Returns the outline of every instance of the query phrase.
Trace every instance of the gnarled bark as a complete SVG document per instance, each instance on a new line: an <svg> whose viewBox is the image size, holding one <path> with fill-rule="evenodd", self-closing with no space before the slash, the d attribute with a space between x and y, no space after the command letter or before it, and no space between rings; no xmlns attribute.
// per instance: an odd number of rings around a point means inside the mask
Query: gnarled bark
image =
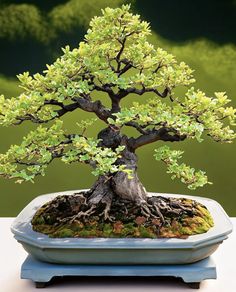
<svg viewBox="0 0 236 292"><path fill-rule="evenodd" d="M129 148L128 141L127 137L115 129L106 128L98 134L98 138L102 140L101 141L100 146L108 147L114 149L120 145L124 145L126 147L122 153L122 157L117 160L116 163L118 165L125 165L126 169L132 170L132 178L128 178L128 175L124 172L118 172L115 174L109 176L109 189L119 197L123 199L129 200L140 204L146 202L146 191L139 179L137 173L137 157L135 153ZM103 193L104 183L96 192L97 196L99 192ZM100 178L99 178L92 190L96 185L97 189L101 180Z"/></svg>
<svg viewBox="0 0 236 292"><path fill-rule="evenodd" d="M118 160L117 163L126 165L126 168L132 170L132 178L128 178L128 175L124 172L119 172L115 174L112 178L112 187L114 191L120 198L128 200L135 202L139 204L144 203L146 200L146 191L144 187L140 181L137 174L137 157L134 153L127 150L125 150L121 159Z"/></svg>

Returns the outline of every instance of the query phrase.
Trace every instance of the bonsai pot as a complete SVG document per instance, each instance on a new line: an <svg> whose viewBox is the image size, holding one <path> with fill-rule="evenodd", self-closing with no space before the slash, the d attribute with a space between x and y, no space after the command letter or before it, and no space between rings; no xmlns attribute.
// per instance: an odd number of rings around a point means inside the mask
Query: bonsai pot
<svg viewBox="0 0 236 292"><path fill-rule="evenodd" d="M232 225L227 215L219 203L211 199L200 197L172 194L157 194L162 196L184 197L196 200L206 206L212 215L214 222L214 226L208 232L196 235L192 235L185 239L175 238L158 238L154 239L148 238L51 238L44 234L39 233L32 230L31 220L37 209L47 202L59 195L70 195L76 191L68 191L66 192L54 193L39 196L26 206L13 222L11 229L15 238L24 248L28 253L38 260L51 263L66 264L165 264L183 264L192 263L201 260L210 256L227 237L232 231ZM158 195L153 193L148 193L151 196Z"/></svg>

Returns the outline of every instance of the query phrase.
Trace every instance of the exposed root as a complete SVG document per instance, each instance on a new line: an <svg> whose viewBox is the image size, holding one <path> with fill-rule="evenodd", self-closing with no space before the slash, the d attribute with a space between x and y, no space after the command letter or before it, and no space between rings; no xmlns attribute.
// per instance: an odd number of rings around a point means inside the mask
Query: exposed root
<svg viewBox="0 0 236 292"><path fill-rule="evenodd" d="M87 211L82 211L75 215L71 217L67 218L64 218L70 221L69 222L70 224L74 222L76 220L78 220L82 218L83 217L87 217L92 215L95 211L94 209L96 209L96 205L92 205Z"/></svg>
<svg viewBox="0 0 236 292"><path fill-rule="evenodd" d="M146 205L148 204L144 204L140 206L141 212L141 214L148 218L152 217L156 218L157 217L153 215L150 208Z"/></svg>
<svg viewBox="0 0 236 292"><path fill-rule="evenodd" d="M153 205L154 209L155 210L158 217L160 218L162 225L166 222L165 221L164 217L161 212L158 206L157 204L156 206L155 202Z"/></svg>
<svg viewBox="0 0 236 292"><path fill-rule="evenodd" d="M100 217L103 216L105 221L107 221L107 220L111 222L114 222L115 220L115 218L109 215L109 213L111 209L111 202L107 203L106 202L106 206L105 208L101 214L99 214Z"/></svg>

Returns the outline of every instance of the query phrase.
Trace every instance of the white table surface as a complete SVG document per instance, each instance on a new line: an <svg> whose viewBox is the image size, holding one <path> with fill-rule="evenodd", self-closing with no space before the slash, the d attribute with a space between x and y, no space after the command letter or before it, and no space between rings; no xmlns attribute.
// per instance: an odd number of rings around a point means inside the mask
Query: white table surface
<svg viewBox="0 0 236 292"><path fill-rule="evenodd" d="M64 291L69 292L73 291L86 292L90 291L99 292L113 292L120 291L129 292L133 291L138 292L161 291L195 291L228 292L236 292L236 231L230 234L228 239L223 243L213 255L217 268L217 280L206 280L201 283L201 288L198 290L191 289L179 280L174 278L139 278L111 277L107 278L103 277L96 278L88 277L72 277L59 280L47 287L40 290L35 288L34 283L29 280L24 280L20 279L20 268L27 254L22 247L13 237L10 231L10 226L14 218L0 218L0 292L24 292L41 291L45 292L50 291ZM236 218L231 218L234 225L234 231L236 228Z"/></svg>

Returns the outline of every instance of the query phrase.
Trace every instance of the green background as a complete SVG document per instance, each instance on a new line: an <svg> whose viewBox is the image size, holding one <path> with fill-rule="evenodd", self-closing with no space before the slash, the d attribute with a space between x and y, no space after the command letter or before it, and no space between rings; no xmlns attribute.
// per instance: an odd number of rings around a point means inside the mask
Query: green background
<svg viewBox="0 0 236 292"><path fill-rule="evenodd" d="M183 0L149 1L140 1L132 1L132 10L140 14L143 18L151 23L153 34L149 41L175 55L179 61L184 61L195 70L196 88L200 88L208 94L213 94L214 91L226 91L231 99L234 106L236 106L236 50L235 46L236 38L236 2L223 0L187 1ZM107 6L114 7L121 5L125 1L119 0L98 0L42 1L30 0L22 1L18 0L12 1L2 0L0 4L0 92L9 97L16 96L20 91L15 75L24 71L31 73L40 72L44 69L46 63L50 63L61 54L60 48L69 43L73 49L82 40L88 26L89 19L94 15L100 15L100 9ZM147 190L157 192L180 193L210 197L220 202L230 216L236 216L236 143L230 144L218 144L207 138L200 144L193 141L189 141L169 145L174 149L185 149L184 161L197 169L205 170L213 184L197 190L191 191L178 181L172 181L169 175L165 173L165 166L153 159L153 151L160 143L146 146L138 151L139 159L139 175ZM14 181L0 179L0 216L14 216L30 201L39 194L74 189L89 188L95 179L90 173L90 168L81 164L67 165L55 160L48 168L46 177L36 177L35 184L29 183L15 184ZM12 143L16 144L20 143L24 135L36 126L27 123L17 127L0 128L0 153L5 152ZM65 116L64 120L67 129L75 133L77 121L93 115L78 110L70 115ZM123 103L127 105L136 99L144 103L146 98L131 96ZM93 129L89 131L89 135L95 135L102 124L98 122ZM96 98L101 97L104 103L109 105L109 101L105 95L97 95Z"/></svg>

